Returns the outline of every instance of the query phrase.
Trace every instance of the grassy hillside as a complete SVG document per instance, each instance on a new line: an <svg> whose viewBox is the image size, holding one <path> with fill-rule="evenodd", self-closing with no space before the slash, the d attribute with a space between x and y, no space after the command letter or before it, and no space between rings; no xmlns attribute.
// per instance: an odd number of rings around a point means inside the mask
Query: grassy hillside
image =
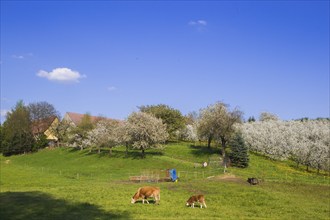
<svg viewBox="0 0 330 220"><path fill-rule="evenodd" d="M6 157L1 156L0 203L0 219L111 219L115 218L132 219L264 219L329 219L330 211L329 205L330 191L329 177L325 175L318 175L314 172L307 173L288 162L276 162L256 155L250 154L250 165L247 169L229 168L227 175L223 173L223 169L214 167L200 168L200 164L216 154L218 150L192 146L187 143L172 143L162 150L149 150L145 159L140 159L140 152L131 152L126 157L124 148L116 148L110 158L106 151L99 155L85 151L79 151L72 149L46 149L34 154ZM147 205L142 203L130 204L130 199L139 186L152 185L161 187L161 201L159 206L151 204ZM176 168L180 177L179 183L166 182L132 183L128 181L130 176L154 173L165 175L165 169ZM185 202L191 194L203 193L206 197L207 209L191 208L185 207ZM263 179L262 184L255 186L250 186L246 181L247 177L253 176Z"/></svg>

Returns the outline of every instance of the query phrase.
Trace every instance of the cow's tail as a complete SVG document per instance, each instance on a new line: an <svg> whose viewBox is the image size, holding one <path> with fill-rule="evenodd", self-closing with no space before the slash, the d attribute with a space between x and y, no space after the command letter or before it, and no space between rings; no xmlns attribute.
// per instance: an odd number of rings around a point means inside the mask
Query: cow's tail
<svg viewBox="0 0 330 220"><path fill-rule="evenodd" d="M156 194L155 197L156 203L159 204L160 200L160 189L158 189Z"/></svg>

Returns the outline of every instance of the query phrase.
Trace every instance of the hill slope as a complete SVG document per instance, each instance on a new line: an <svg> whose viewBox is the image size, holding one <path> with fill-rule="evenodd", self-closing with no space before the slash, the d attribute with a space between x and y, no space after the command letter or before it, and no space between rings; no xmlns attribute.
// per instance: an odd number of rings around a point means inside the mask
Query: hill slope
<svg viewBox="0 0 330 220"><path fill-rule="evenodd" d="M113 157L109 157L105 151L100 155L86 151L78 151L71 149L46 149L34 154L6 157L1 156L0 203L1 219L56 219L60 218L71 219L108 219L113 218L136 219L175 219L179 217L183 219L256 219L260 218L279 219L297 218L302 219L327 219L330 213L329 206L330 190L329 177L312 173L307 173L294 167L290 162L276 162L256 155L250 154L250 165L247 169L229 168L229 174L223 174L223 169L212 167L202 168L198 165L212 157L217 153L217 149L208 149L204 147L198 147L183 143L170 144L163 150L153 150L147 151L147 159L140 159L140 153L132 151L125 157L125 148L118 148L114 150ZM139 203L132 205L129 200L139 186L154 185L161 187L161 204L157 206ZM167 182L131 183L128 176L157 174L163 176L169 168L176 168L180 177L179 183ZM205 193L208 208L204 210L187 208L185 202L191 194ZM252 176L262 178L263 182L256 186L250 186L245 179Z"/></svg>

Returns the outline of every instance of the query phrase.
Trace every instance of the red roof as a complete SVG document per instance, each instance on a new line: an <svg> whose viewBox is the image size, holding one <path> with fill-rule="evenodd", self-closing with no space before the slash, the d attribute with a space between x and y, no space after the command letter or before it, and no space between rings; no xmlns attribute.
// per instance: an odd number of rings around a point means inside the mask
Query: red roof
<svg viewBox="0 0 330 220"><path fill-rule="evenodd" d="M50 116L50 117L43 119L35 121L32 122L32 132L34 135L39 134L44 132L50 127L53 122L57 117L55 116Z"/></svg>
<svg viewBox="0 0 330 220"><path fill-rule="evenodd" d="M74 124L77 125L80 123L82 119L86 114L74 113L72 112L68 112L66 113ZM110 119L100 116L93 116L89 115L92 123L96 123L101 120L104 119L113 120L115 119Z"/></svg>

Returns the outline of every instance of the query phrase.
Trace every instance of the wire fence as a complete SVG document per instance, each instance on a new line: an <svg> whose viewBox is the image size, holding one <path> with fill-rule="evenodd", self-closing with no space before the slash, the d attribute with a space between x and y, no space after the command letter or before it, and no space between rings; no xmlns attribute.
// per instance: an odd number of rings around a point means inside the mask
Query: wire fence
<svg viewBox="0 0 330 220"><path fill-rule="evenodd" d="M122 171L121 169L112 169L107 172L99 172L84 170L75 170L57 169L45 167L34 167L25 165L23 170L27 173L31 173L31 176L38 178L58 177L72 180L87 181L112 181L143 182L158 182L171 181L166 169L162 170L158 169L150 169L133 172ZM259 173L231 171L230 169L225 172L223 167L218 167L216 168L199 168L191 170L176 170L179 181L185 182L187 181L212 179L216 177L220 177L227 174L233 175L233 176L237 175L237 179L246 180L253 177L258 179L262 182L285 182L292 183L299 182L313 184L330 185L330 175L318 175L306 173L305 174L288 172L282 174L263 172ZM135 180L130 177L141 177Z"/></svg>

